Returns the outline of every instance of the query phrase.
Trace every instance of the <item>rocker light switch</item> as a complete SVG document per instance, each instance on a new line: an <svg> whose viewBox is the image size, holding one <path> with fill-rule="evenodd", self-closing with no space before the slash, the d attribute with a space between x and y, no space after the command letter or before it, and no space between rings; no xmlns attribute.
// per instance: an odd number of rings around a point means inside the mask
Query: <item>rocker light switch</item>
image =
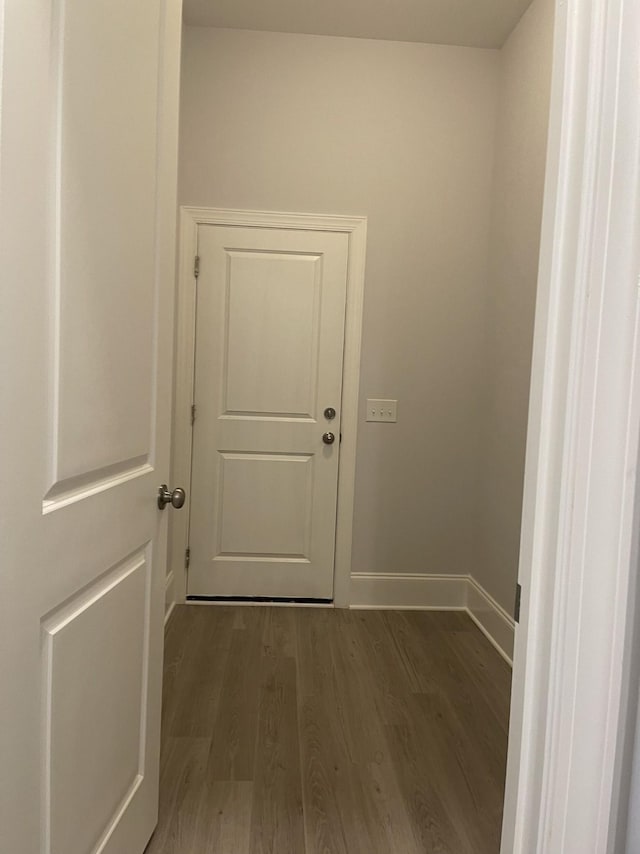
<svg viewBox="0 0 640 854"><path fill-rule="evenodd" d="M367 413L366 420L373 422L397 422L397 400L367 399Z"/></svg>

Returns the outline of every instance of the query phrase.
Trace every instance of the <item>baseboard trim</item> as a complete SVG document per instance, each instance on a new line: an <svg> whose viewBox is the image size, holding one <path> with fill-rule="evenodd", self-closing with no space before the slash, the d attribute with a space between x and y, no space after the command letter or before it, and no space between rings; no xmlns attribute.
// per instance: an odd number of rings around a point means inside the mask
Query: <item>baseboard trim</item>
<svg viewBox="0 0 640 854"><path fill-rule="evenodd" d="M176 604L175 602L171 602L165 610L164 623L165 629L166 629L174 611Z"/></svg>
<svg viewBox="0 0 640 854"><path fill-rule="evenodd" d="M393 574L354 573L351 577L351 609L451 610L465 610L473 621L507 662L512 665L515 625L514 621L483 587L470 575Z"/></svg>
<svg viewBox="0 0 640 854"><path fill-rule="evenodd" d="M175 597L175 579L174 572L170 571L166 576L165 587L165 610L164 625L167 626L176 604Z"/></svg>
<svg viewBox="0 0 640 854"><path fill-rule="evenodd" d="M423 610L464 610L466 606L466 592L468 576L459 575L395 574L356 573L351 575L351 609L392 609L397 608Z"/></svg>
<svg viewBox="0 0 640 854"><path fill-rule="evenodd" d="M512 666L515 631L515 621L473 577L469 575L467 594L467 611L472 619L506 661Z"/></svg>

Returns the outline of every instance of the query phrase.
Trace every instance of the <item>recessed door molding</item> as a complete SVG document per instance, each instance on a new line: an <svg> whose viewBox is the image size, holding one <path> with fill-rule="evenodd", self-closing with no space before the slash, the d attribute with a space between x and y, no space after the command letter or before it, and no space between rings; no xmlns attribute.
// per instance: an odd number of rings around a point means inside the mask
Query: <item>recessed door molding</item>
<svg viewBox="0 0 640 854"><path fill-rule="evenodd" d="M176 361L172 461L172 482L186 483L187 493L185 512L172 518L170 532L170 569L174 578L175 602L185 602L186 592L185 556L189 539L192 439L191 407L193 401L195 342L196 294L194 263L198 253L198 227L206 225L289 229L347 234L349 241L348 254L342 401L342 440L340 452L334 574L334 607L348 607L350 603L350 584L360 365L367 222L366 217L357 217L191 207L185 206L180 209L179 257L177 299Z"/></svg>

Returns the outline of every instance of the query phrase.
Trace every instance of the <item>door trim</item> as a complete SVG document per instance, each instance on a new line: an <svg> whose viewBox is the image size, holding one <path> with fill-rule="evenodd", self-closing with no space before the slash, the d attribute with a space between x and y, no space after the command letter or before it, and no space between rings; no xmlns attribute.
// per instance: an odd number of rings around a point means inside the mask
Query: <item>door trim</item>
<svg viewBox="0 0 640 854"><path fill-rule="evenodd" d="M169 534L170 562L168 569L174 573L175 597L178 604L186 601L185 553L189 534L192 442L191 409L194 377L196 290L194 283L194 260L197 254L198 226L213 225L264 228L278 228L345 233L349 236L343 375L340 461L339 465L334 574L334 607L349 607L353 516L359 395L359 384L366 253L367 218L362 216L349 216L238 210L182 206L180 210L179 255L176 307L176 360L173 419L172 472L171 482L182 484L188 493L183 513L172 515Z"/></svg>
<svg viewBox="0 0 640 854"><path fill-rule="evenodd" d="M521 622L516 628L502 854L612 854L623 849L625 799L628 795L630 736L629 706L638 698L638 566L640 500L638 464L640 425L640 299L638 284L640 249L638 190L640 183L640 110L636 93L637 46L640 35L640 4L621 0L585 0L557 4L549 139L531 383L519 575L522 591Z"/></svg>

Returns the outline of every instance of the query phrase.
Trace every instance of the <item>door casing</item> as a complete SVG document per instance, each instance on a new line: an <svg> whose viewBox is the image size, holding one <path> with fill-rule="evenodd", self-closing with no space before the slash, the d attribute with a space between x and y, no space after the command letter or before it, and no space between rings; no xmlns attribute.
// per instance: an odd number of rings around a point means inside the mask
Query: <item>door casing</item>
<svg viewBox="0 0 640 854"><path fill-rule="evenodd" d="M612 854L620 850L628 772L624 766L629 750L629 693L637 683L640 656L637 649L640 504L638 461L640 426L640 229L640 105L637 98L637 46L640 40L640 4L623 0L561 0L556 5L550 123L531 383L519 573L522 592L520 623L516 628L502 854Z"/></svg>
<svg viewBox="0 0 640 854"><path fill-rule="evenodd" d="M359 384L367 221L366 217L254 211L210 208L185 207L180 209L179 260L176 312L177 323L172 465L172 482L184 484L187 491L186 512L171 518L169 547L170 561L167 582L171 602L184 603L186 595L186 577L185 557L189 534L192 439L191 409L193 398L195 347L196 293L194 262L197 255L198 227L202 225L240 226L259 228L290 228L300 230L340 232L349 235L343 376L340 462L338 478L338 500L334 573L334 607L349 607L354 493L359 396Z"/></svg>

